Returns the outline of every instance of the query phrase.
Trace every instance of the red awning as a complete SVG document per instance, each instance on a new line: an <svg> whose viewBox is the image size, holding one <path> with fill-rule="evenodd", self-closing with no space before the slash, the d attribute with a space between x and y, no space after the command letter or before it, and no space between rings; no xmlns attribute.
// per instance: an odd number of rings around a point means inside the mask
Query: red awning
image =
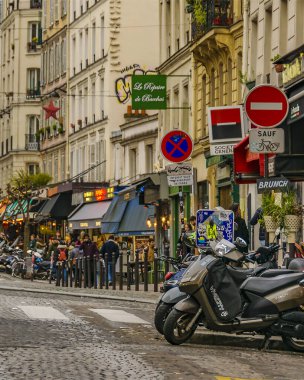
<svg viewBox="0 0 304 380"><path fill-rule="evenodd" d="M253 153L249 151L249 136L247 136L238 144L234 148L234 174L235 182L239 184L254 183L257 181L255 180L261 177L259 176L264 176L264 154Z"/></svg>

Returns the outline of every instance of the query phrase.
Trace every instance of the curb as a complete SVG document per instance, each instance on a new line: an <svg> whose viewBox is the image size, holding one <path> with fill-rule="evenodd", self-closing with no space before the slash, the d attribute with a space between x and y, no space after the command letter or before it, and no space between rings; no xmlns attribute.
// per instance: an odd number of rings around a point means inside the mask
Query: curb
<svg viewBox="0 0 304 380"><path fill-rule="evenodd" d="M32 293L49 294L66 296L73 297L83 297L95 299L103 299L134 302L149 304L156 304L157 300L142 299L130 297L123 297L108 295L98 295L82 293L79 293L63 291L58 292L56 291L37 289L26 288L20 287L16 287L0 286L0 290L12 291L27 292Z"/></svg>

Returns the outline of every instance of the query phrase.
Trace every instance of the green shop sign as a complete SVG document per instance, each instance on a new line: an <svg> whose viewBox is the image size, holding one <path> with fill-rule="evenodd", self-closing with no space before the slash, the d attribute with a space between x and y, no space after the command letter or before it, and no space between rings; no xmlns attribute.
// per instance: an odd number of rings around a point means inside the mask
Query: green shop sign
<svg viewBox="0 0 304 380"><path fill-rule="evenodd" d="M166 101L166 75L132 75L132 108L135 110L158 110L167 108Z"/></svg>

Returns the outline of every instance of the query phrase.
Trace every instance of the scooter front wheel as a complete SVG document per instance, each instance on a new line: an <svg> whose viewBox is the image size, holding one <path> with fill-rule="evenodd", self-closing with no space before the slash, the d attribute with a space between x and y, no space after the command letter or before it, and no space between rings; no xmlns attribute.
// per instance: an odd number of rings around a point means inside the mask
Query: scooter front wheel
<svg viewBox="0 0 304 380"><path fill-rule="evenodd" d="M155 311L154 322L156 328L159 333L163 335L164 334L163 330L166 319L172 309L172 306L173 308L174 304L169 304L162 302L161 302Z"/></svg>
<svg viewBox="0 0 304 380"><path fill-rule="evenodd" d="M304 352L304 340L291 337L286 336L282 336L282 339L286 346L294 351L303 352Z"/></svg>
<svg viewBox="0 0 304 380"><path fill-rule="evenodd" d="M170 343L174 345L178 345L183 343L190 339L194 333L197 327L197 324L194 324L192 328L187 332L186 328L193 317L193 314L186 313L175 309L173 309L168 316L165 322L164 327L164 336L166 340Z"/></svg>

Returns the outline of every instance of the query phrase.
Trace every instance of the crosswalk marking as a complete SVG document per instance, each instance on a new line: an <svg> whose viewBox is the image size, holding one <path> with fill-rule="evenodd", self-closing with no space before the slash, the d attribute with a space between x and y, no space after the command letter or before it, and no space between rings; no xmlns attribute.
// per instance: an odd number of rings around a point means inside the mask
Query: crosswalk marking
<svg viewBox="0 0 304 380"><path fill-rule="evenodd" d="M29 318L34 319L56 320L68 320L70 319L57 310L52 307L38 306L19 306L19 307Z"/></svg>
<svg viewBox="0 0 304 380"><path fill-rule="evenodd" d="M150 323L134 315L123 310L107 309L89 309L92 311L113 322L130 323L142 324L146 324L149 325Z"/></svg>

